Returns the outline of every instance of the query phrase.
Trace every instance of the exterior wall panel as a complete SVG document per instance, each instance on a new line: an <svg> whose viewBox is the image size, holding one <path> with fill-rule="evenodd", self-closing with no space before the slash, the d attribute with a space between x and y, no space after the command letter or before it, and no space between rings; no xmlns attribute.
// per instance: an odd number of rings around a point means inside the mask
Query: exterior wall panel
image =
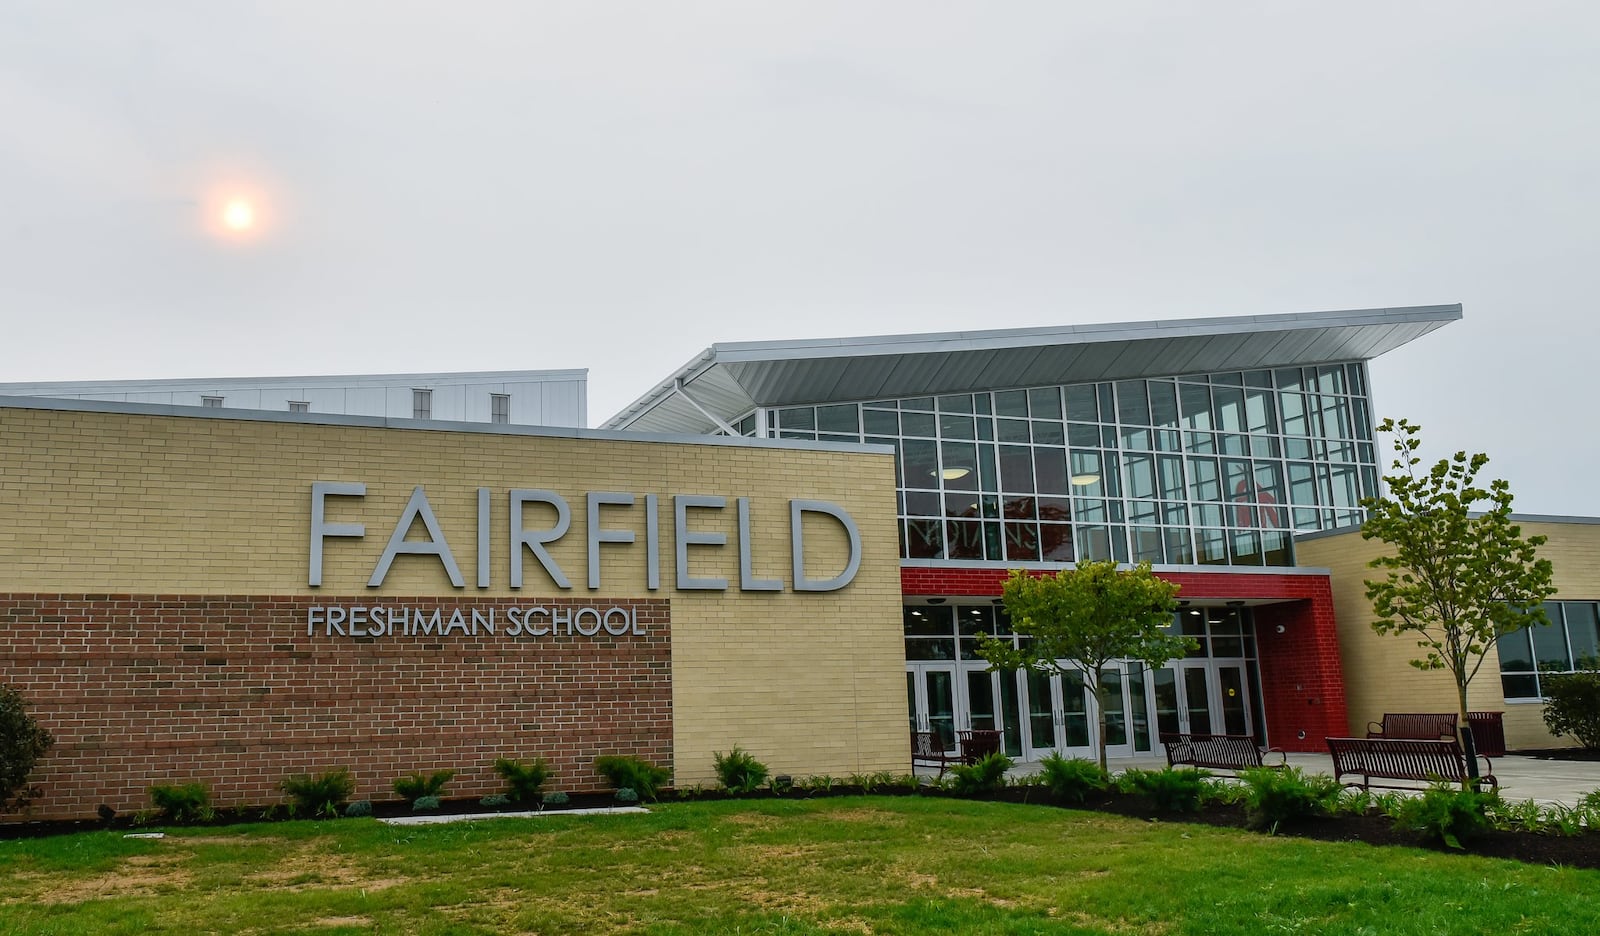
<svg viewBox="0 0 1600 936"><path fill-rule="evenodd" d="M1350 731L1359 734L1386 712L1448 712L1457 709L1453 679L1444 671L1420 671L1408 662L1422 653L1411 638L1377 634L1370 628L1375 616L1365 595L1363 581L1377 573L1366 564L1385 547L1380 543L1364 540L1354 531L1338 535L1314 537L1297 542L1297 554L1305 561L1330 568L1333 578L1340 648L1345 661L1350 709ZM1545 535L1550 539L1538 554L1552 561L1558 600L1600 600L1600 580L1594 573L1600 566L1600 525L1593 522L1545 522L1522 520L1523 535ZM1503 711L1508 750L1571 746L1574 740L1551 737L1542 720L1543 705L1536 702L1506 702L1500 685L1498 653L1493 649L1469 687L1470 711Z"/></svg>
<svg viewBox="0 0 1600 936"><path fill-rule="evenodd" d="M182 779L207 781L221 804L255 802L287 773L351 766L362 796L382 796L401 772L449 767L460 771L449 792L476 796L499 788L488 767L497 755L546 756L559 768L552 786L580 791L602 784L587 766L598 753L636 753L670 762L679 785L712 781L711 754L740 744L782 774L908 770L892 456L852 451L600 439L573 434L466 433L243 419L0 407L0 620L6 628L0 667L59 741L41 767L38 815L82 815L114 795L116 808L137 808L148 785ZM796 496L834 502L856 519L862 540L862 567L851 583L837 592L795 592L790 569L789 501ZM306 633L310 605L431 604L447 608L498 608L498 635L358 638ZM647 635L621 648L590 640L578 658L556 644L505 639L505 608L544 605L640 608ZM525 587L510 589L508 490L553 489L571 506L571 528L548 549L573 586L562 590L524 550ZM366 586L413 489L421 485L466 582L455 589L435 556L399 555L381 587ZM366 525L364 538L327 537L321 588L307 585L311 482L364 481L365 497L327 497L327 522ZM728 507L690 511L687 526L727 545L688 547L690 575L728 579L725 592L676 588L673 494L721 495ZM602 527L635 532L635 544L600 544L600 588L588 589L586 491L634 492L636 506L603 508ZM805 544L809 577L828 578L843 567L849 544L841 526L826 516L806 515ZM736 496L751 498L751 572L783 583L782 591L741 591ZM645 493L659 495L660 590L646 588ZM490 586L477 588L477 490L491 491ZM553 524L554 509L530 503L523 512L530 530ZM408 537L427 538L419 521Z"/></svg>

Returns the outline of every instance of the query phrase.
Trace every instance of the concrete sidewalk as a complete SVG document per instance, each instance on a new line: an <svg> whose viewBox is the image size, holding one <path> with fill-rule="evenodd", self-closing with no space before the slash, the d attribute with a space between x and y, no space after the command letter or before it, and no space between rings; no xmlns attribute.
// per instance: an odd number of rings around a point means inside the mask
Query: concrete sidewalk
<svg viewBox="0 0 1600 936"><path fill-rule="evenodd" d="M1600 790L1600 761L1552 760L1516 755L1491 758L1493 772L1499 781L1502 797L1512 801L1532 799L1542 804L1576 805L1580 798L1591 791ZM1326 754L1292 753L1286 755L1287 763L1308 773L1332 775L1332 758ZM1167 766L1164 757L1158 753L1128 758L1109 758L1108 765L1113 774L1128 768L1161 769ZM1024 775L1038 773L1037 762L1020 762L1013 769L1012 773Z"/></svg>

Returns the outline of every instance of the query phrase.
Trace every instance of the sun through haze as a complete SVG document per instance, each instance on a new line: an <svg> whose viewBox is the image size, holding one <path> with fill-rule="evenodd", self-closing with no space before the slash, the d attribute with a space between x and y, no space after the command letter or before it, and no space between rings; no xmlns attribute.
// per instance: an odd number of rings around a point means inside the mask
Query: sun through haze
<svg viewBox="0 0 1600 936"><path fill-rule="evenodd" d="M1527 513L1600 514L1600 439L1588 410L1600 329L1594 272L1600 251L1600 4L1578 2L1343 4L1010 1L1005 3L817 0L547 3L479 0L469 16L440 5L383 2L208 4L200 17L187 4L11 0L0 4L0 328L1 381L589 368L589 420L604 421L709 344L1463 303L1463 321L1373 363L1381 416L1410 416L1441 451L1488 451Z"/></svg>

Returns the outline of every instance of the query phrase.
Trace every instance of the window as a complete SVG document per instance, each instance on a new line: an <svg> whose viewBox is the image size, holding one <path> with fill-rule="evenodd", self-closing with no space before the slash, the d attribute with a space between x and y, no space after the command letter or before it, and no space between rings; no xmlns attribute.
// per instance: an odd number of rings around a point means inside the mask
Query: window
<svg viewBox="0 0 1600 936"><path fill-rule="evenodd" d="M1501 638L1498 644L1503 691L1506 699L1538 700L1543 698L1541 679L1545 675L1600 670L1600 603L1589 601L1552 601L1543 605L1549 623L1536 627L1524 627Z"/></svg>
<svg viewBox="0 0 1600 936"><path fill-rule="evenodd" d="M202 396L202 406L206 408L221 408L225 399L221 396Z"/></svg>
<svg viewBox="0 0 1600 936"><path fill-rule="evenodd" d="M432 391L427 389L413 389L413 419L432 419L432 410L431 405Z"/></svg>
<svg viewBox="0 0 1600 936"><path fill-rule="evenodd" d="M288 411L296 413L305 413L309 412L309 403L304 401L288 401Z"/></svg>
<svg viewBox="0 0 1600 936"><path fill-rule="evenodd" d="M509 424L510 398L509 394L491 394L490 421L495 424Z"/></svg>

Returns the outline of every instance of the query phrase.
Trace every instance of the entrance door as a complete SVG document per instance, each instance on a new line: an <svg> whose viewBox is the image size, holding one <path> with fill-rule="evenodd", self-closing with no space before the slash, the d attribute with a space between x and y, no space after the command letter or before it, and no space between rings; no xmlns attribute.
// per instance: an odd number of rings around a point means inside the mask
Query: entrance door
<svg viewBox="0 0 1600 936"><path fill-rule="evenodd" d="M1165 667L1152 674L1159 731L1207 734L1252 734L1248 681L1243 664L1222 664L1205 661L1183 661Z"/></svg>
<svg viewBox="0 0 1600 936"><path fill-rule="evenodd" d="M933 733L942 750L953 755L957 751L956 732L956 668L954 663L939 662L921 663L907 663L908 707L911 731L928 731Z"/></svg>
<svg viewBox="0 0 1600 936"><path fill-rule="evenodd" d="M990 730L1002 732L1002 752L1014 758L1021 756L1021 728L1020 724L1017 680L1013 673L991 672L986 668L969 664L962 667L963 674L968 727L975 730Z"/></svg>
<svg viewBox="0 0 1600 936"><path fill-rule="evenodd" d="M1080 672L1069 671L1063 675L1049 675L1029 670L1023 674L1027 704L1026 726L1027 730L1026 756L1028 760L1037 760L1053 752L1060 752L1068 756L1094 756L1091 718L1092 712Z"/></svg>

